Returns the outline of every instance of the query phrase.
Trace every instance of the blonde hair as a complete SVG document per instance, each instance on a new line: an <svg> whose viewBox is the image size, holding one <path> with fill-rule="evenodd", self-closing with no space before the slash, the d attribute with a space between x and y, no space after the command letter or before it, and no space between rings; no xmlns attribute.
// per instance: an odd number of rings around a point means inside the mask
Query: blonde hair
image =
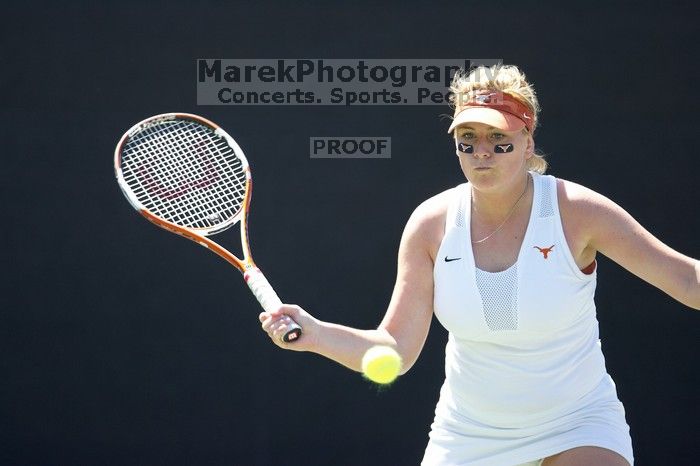
<svg viewBox="0 0 700 466"><path fill-rule="evenodd" d="M534 119L531 137L538 125L540 108L534 88L527 80L525 75L517 66L498 64L489 67L485 66L480 66L469 71L461 70L456 73L451 84L450 105L455 109L455 113L459 112L464 104L469 101L470 94L478 90L492 90L507 93L529 107L533 111ZM541 174L545 173L548 164L543 155L533 152L532 156L527 161L527 168ZM523 132L530 134L526 127Z"/></svg>

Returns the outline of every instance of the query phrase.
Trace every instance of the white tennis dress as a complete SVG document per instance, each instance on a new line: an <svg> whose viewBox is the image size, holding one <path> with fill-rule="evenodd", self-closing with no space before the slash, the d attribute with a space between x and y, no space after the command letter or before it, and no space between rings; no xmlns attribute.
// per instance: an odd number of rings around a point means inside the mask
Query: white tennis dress
<svg viewBox="0 0 700 466"><path fill-rule="evenodd" d="M623 406L618 399L614 383L606 370L600 342L594 297L597 273L587 275L579 270L566 242L559 213L555 177L531 173L534 184L533 204L529 222L516 263L505 271L492 274L475 267L470 234L471 191L468 183L458 186L447 213L446 228L434 269L434 312L449 333L445 363L446 378L442 388L422 465L512 466L532 462L577 446L598 446L617 452L633 464L632 446Z"/></svg>

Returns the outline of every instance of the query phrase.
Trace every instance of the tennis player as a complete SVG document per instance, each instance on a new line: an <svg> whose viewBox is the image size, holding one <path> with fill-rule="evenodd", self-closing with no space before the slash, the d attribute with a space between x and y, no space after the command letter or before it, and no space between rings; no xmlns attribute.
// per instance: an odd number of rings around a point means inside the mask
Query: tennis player
<svg viewBox="0 0 700 466"><path fill-rule="evenodd" d="M675 251L654 237L621 207L605 197L576 183L545 175L546 161L535 152L534 132L537 126L539 105L533 88L518 67L501 65L458 74L452 82L455 112L449 131L453 136L460 167L468 182L445 191L419 205L406 224L399 249L397 281L386 315L376 330L360 330L318 320L297 306L284 305L276 312L259 314L263 329L281 348L316 352L359 372L363 353L373 345L391 345L402 355L405 373L414 364L424 344L433 312L449 333L446 354L446 373L422 465L626 466L634 463L629 427L613 381L607 373L601 349L594 297L596 282L596 254L601 253L685 305L700 310L700 262ZM304 328L302 339L291 344L281 343L290 316Z"/></svg>

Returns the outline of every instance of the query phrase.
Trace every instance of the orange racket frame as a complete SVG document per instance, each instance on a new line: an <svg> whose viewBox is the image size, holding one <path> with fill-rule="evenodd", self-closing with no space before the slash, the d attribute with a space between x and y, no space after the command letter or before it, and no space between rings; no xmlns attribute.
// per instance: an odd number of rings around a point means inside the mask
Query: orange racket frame
<svg viewBox="0 0 700 466"><path fill-rule="evenodd" d="M231 136L213 122L200 116L186 113L167 113L150 117L136 124L123 135L116 147L114 160L116 177L123 193L133 207L150 222L168 231L190 239L220 256L243 273L245 281L264 309L269 312L276 310L282 303L275 291L252 259L247 223L252 193L252 179L249 165L242 150ZM153 213L140 202L125 179L122 169L122 151L129 138L145 129L163 122L178 119L189 120L209 128L225 139L227 144L233 149L245 172L246 189L240 210L229 219L214 227L206 228L192 228L178 225ZM240 221L241 244L244 258L240 259L224 247L208 238L207 236L225 230ZM302 332L301 327L292 321L282 339L287 343L299 338Z"/></svg>

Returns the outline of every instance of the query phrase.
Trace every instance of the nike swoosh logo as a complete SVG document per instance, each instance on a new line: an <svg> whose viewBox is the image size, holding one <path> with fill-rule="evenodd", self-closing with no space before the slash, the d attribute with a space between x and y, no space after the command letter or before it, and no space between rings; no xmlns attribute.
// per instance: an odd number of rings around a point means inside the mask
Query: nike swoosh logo
<svg viewBox="0 0 700 466"><path fill-rule="evenodd" d="M446 262L450 262L458 260L462 259L460 258L462 257L453 258L449 258L446 256L445 255L444 261Z"/></svg>

